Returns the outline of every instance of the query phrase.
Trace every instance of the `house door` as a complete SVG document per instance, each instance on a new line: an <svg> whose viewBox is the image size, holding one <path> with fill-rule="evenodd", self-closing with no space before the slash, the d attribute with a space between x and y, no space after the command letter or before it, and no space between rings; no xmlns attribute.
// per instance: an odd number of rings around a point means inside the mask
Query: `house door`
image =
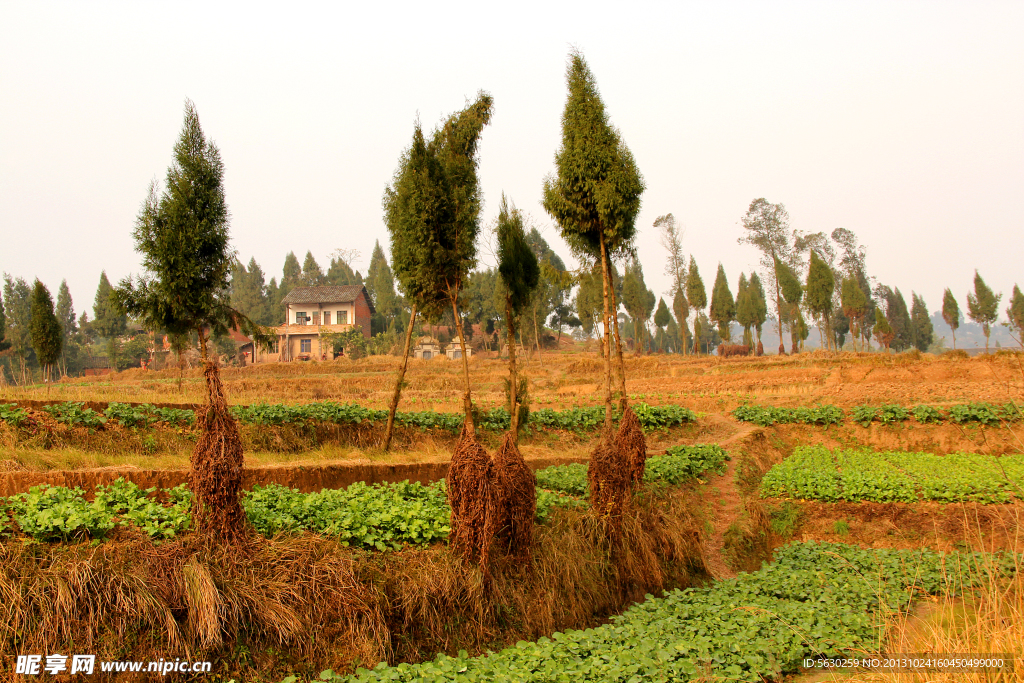
<svg viewBox="0 0 1024 683"><path fill-rule="evenodd" d="M426 350L422 352L422 358L428 360L432 358L432 354L431 351Z"/></svg>

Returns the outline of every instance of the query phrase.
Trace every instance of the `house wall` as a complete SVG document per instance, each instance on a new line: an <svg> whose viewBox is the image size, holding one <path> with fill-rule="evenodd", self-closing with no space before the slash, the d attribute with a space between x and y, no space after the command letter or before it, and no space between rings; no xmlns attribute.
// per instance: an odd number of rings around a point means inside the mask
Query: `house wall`
<svg viewBox="0 0 1024 683"><path fill-rule="evenodd" d="M365 338L369 339L371 336L371 315L368 303L365 294L361 292L354 303L355 315L355 324L360 326Z"/></svg>
<svg viewBox="0 0 1024 683"><path fill-rule="evenodd" d="M299 312L306 312L312 319L313 313L320 313L319 318L322 322L324 310L331 313L331 327L337 326L337 315L339 311L345 311L347 315L347 325L352 325L357 315L357 308L355 303L344 303L302 304L287 304L285 325L296 326L295 314ZM313 325L312 320L307 324Z"/></svg>

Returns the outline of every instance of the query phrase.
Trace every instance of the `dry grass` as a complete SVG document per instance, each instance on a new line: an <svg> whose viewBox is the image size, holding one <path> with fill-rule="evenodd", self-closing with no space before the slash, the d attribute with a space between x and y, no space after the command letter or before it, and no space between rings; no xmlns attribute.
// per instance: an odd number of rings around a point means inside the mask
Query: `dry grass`
<svg viewBox="0 0 1024 683"><path fill-rule="evenodd" d="M92 651L99 659L147 660L183 658L214 661L221 676L245 680L277 680L291 672L314 676L327 667L341 672L378 663L432 659L437 652L482 651L566 629L592 626L648 593L699 582L707 575L700 554L699 526L678 492L660 492L657 497L644 491L623 520L622 544L611 550L603 521L586 511L556 509L549 524L534 528L532 560L525 566L518 560L494 559L491 589L485 591L481 570L442 545L393 553L368 553L344 548L330 539L309 534L248 541L245 552L207 546L192 536L158 546L127 533L99 545L50 546L31 543L0 544L0 643L17 643L16 652Z"/></svg>

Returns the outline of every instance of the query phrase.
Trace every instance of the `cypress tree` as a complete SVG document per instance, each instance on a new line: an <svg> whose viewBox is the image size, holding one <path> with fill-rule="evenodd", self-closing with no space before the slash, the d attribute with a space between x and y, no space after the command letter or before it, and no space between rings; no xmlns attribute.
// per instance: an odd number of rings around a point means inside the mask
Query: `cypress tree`
<svg viewBox="0 0 1024 683"><path fill-rule="evenodd" d="M53 302L49 290L37 279L34 284L31 305L31 331L32 345L36 353L37 358L42 368L45 381L49 382L52 368L60 356L63 338L63 329L60 322L54 312Z"/></svg>
<svg viewBox="0 0 1024 683"><path fill-rule="evenodd" d="M958 304L950 289L946 287L943 298L942 315L943 319L950 328L952 332L953 342L953 348L956 349L956 330L958 329L960 321L960 314Z"/></svg>
<svg viewBox="0 0 1024 683"><path fill-rule="evenodd" d="M318 286L324 284L325 278L322 270L311 251L307 251L302 267L301 278L301 283L305 286Z"/></svg>
<svg viewBox="0 0 1024 683"><path fill-rule="evenodd" d="M694 353L700 354L699 345L703 335L701 320L702 311L707 304L707 299L704 285L695 260L691 254L686 287L687 298L691 307L695 313L695 319L693 328L694 346Z"/></svg>
<svg viewBox="0 0 1024 683"><path fill-rule="evenodd" d="M850 322L850 330L854 345L854 350L856 351L856 341L861 335L859 326L862 325L866 307L866 297L854 277L848 277L843 279L841 297L841 303L843 312Z"/></svg>
<svg viewBox="0 0 1024 683"><path fill-rule="evenodd" d="M504 292L507 339L509 354L509 407L511 418L510 433L514 443L518 443L518 432L525 417L521 412L521 394L516 364L516 323L529 303L540 280L540 266L536 255L526 240L522 215L514 206L510 208L503 194L497 225L498 271Z"/></svg>
<svg viewBox="0 0 1024 683"><path fill-rule="evenodd" d="M1016 329L1017 335L1017 341L1024 350L1024 295L1016 284L1014 284L1009 306L1006 310L1009 322L1009 326ZM2 339L2 331L0 331L0 339Z"/></svg>
<svg viewBox="0 0 1024 683"><path fill-rule="evenodd" d="M55 310L55 314L62 327L62 340L61 361L63 374L67 375L67 350L73 336L77 331L76 317L70 292L66 280L62 280L58 293ZM0 333L0 339L2 339L2 333Z"/></svg>
<svg viewBox="0 0 1024 683"><path fill-rule="evenodd" d="M689 331L687 321L689 313L689 303L684 292L685 282L683 287L677 288L673 298L673 309L678 325L678 329L680 336L680 347L679 352L686 354L688 350L688 343Z"/></svg>
<svg viewBox="0 0 1024 683"><path fill-rule="evenodd" d="M875 318L875 323L873 329L874 335L880 346L884 347L888 353L895 333L886 316L877 311Z"/></svg>
<svg viewBox="0 0 1024 683"><path fill-rule="evenodd" d="M736 304L729 287L723 265L720 262L712 292L709 317L717 324L721 338L726 342L731 342L730 322L736 318Z"/></svg>
<svg viewBox="0 0 1024 683"><path fill-rule="evenodd" d="M641 354L643 337L641 330L647 318L648 291L645 284L641 265L635 258L627 267L624 275L623 282L622 302L633 322L635 347L634 351L637 355Z"/></svg>
<svg viewBox="0 0 1024 683"><path fill-rule="evenodd" d="M904 298L898 287L894 290L885 287L886 315L888 323L892 329L893 337L890 346L898 352L906 350L912 345L912 335L910 315Z"/></svg>
<svg viewBox="0 0 1024 683"><path fill-rule="evenodd" d="M193 495L193 523L200 532L235 543L246 534L246 518L239 499L243 461L241 438L234 420L229 413L216 361L210 358L209 339L227 335L230 328L246 332L259 345L268 347L272 338L230 304L229 278L235 254L229 245L229 214L223 186L224 167L217 147L206 139L193 104L187 100L183 128L174 149L174 160L167 170L164 190L159 192L155 181L137 218L133 234L136 250L143 255L144 276L123 279L116 291L116 300L121 312L131 314L150 329L161 329L176 337L197 334L205 369L207 401L196 416L202 432L192 453L189 482Z"/></svg>
<svg viewBox="0 0 1024 683"><path fill-rule="evenodd" d="M819 333L824 327L823 346L831 348L832 337L831 316L835 283L834 275L831 269L823 259L819 257L816 251L811 250L806 289L807 297L806 303L809 310L819 321Z"/></svg>
<svg viewBox="0 0 1024 683"><path fill-rule="evenodd" d="M107 348L108 358L111 368L116 372L119 350L119 337L127 331L127 317L120 309L114 296L114 290L104 271L102 270L93 305L94 315L92 327L96 334L107 339Z"/></svg>
<svg viewBox="0 0 1024 683"><path fill-rule="evenodd" d="M767 303L762 285L759 277L756 272L752 272L749 281L749 289L752 307L754 312L754 327L756 331L758 346L762 343L761 337L762 333L762 327L767 319Z"/></svg>
<svg viewBox="0 0 1024 683"><path fill-rule="evenodd" d="M799 309L799 305L802 299L803 291L795 271L788 264L776 259L775 270L785 305L780 309L786 321L791 333L791 344L793 352L796 352L796 348L800 340L801 331L799 326L802 319Z"/></svg>
<svg viewBox="0 0 1024 683"><path fill-rule="evenodd" d="M752 329L756 321L755 312L750 285L745 273L741 273L738 285L736 300L736 320L743 328L743 344L747 346L749 350L753 351L754 347Z"/></svg>
<svg viewBox="0 0 1024 683"><path fill-rule="evenodd" d="M559 226L562 236L578 256L597 259L601 264L603 274L606 371L606 425L610 430L612 417L611 378L612 333L617 334L618 323L612 299L614 294L610 270L613 255L627 253L635 238L635 220L639 210L644 184L630 151L610 124L594 78L581 54L573 51L567 67L568 96L562 118L562 142L556 156L557 175L545 178L542 204ZM621 404L625 409L624 365L619 344L619 361Z"/></svg>
<svg viewBox="0 0 1024 683"><path fill-rule="evenodd" d="M926 352L934 340L934 332L932 323L925 303L922 297L912 291L912 306L910 315L911 319L911 336L913 346L922 352Z"/></svg>
<svg viewBox="0 0 1024 683"><path fill-rule="evenodd" d="M335 286L342 286L356 284L356 275L349 264L342 258L335 256L331 258L329 267L325 277L327 284Z"/></svg>
<svg viewBox="0 0 1024 683"><path fill-rule="evenodd" d="M283 275L279 285L279 303L294 287L303 285L302 268L294 252L289 252L286 256L283 268Z"/></svg>
<svg viewBox="0 0 1024 683"><path fill-rule="evenodd" d="M998 306L1003 294L997 295L989 288L976 270L974 280L974 292L968 294L968 318L981 325L986 339L986 354L989 350L989 341L992 325L996 322L998 314Z"/></svg>

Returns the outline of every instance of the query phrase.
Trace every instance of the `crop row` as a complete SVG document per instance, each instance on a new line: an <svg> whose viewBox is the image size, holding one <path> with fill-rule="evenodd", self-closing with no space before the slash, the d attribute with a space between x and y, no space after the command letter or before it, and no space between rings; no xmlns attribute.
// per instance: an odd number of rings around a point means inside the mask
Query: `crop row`
<svg viewBox="0 0 1024 683"><path fill-rule="evenodd" d="M258 403L250 406L231 406L230 411L237 419L246 424L267 425L322 423L343 425L369 423L380 424L387 422L388 411L365 408L354 403L342 404L327 401L296 405ZM126 427L145 427L158 423L185 426L195 423L195 413L189 409L159 408L149 404L135 405L111 403L102 413L85 407L83 402L67 402L43 407L59 423L95 429L112 420ZM527 428L564 430L579 432L595 430L604 423L604 407L575 408L559 411L547 408L530 411ZM696 421L696 414L684 407L676 405L651 406L640 402L632 407L646 430L667 428ZM457 433L463 426L464 414L429 411L403 412L396 413L396 423L402 426L444 430ZM506 408L499 407L480 412L476 421L479 428L495 431L504 431L510 427L510 417ZM0 404L0 420L15 425L23 424L29 417L28 411L13 404Z"/></svg>
<svg viewBox="0 0 1024 683"><path fill-rule="evenodd" d="M947 421L957 424L979 423L985 425L997 425L1021 420L1024 416L1020 406L1012 402L1002 405L998 405L985 402L975 402L955 405L942 409L927 405L920 405L909 408L897 404L865 405L856 406L850 413L851 420L866 428L872 421L884 424L896 424L913 418L921 424L936 424ZM794 423L826 425L843 423L846 413L835 405L819 405L812 407L786 408L766 406L744 405L736 408L731 414L739 421L751 422L763 426Z"/></svg>
<svg viewBox="0 0 1024 683"><path fill-rule="evenodd" d="M278 533L304 530L335 537L344 544L371 550L399 549L407 544L424 545L444 540L450 530L450 513L443 481L428 485L407 482L368 485L359 481L346 488L307 493L275 484L255 487L243 495L243 506L256 531L268 537ZM35 487L28 493L0 500L0 535L6 530L10 518L18 530L40 541L63 541L86 538L101 538L117 526L135 526L157 539L170 538L189 527L191 494L183 485L170 490L145 489L121 479L111 485L97 487L92 501L87 501L81 488ZM708 469L722 469L725 455L717 445L670 449L669 454L648 459L647 481L676 485ZM582 507L588 504L576 496L586 493L586 466L569 466L573 483L562 486L542 485L537 489L537 522L545 523L554 507ZM557 466L538 471L538 483L565 479L566 466Z"/></svg>
<svg viewBox="0 0 1024 683"><path fill-rule="evenodd" d="M799 671L804 657L837 657L855 651L875 651L885 616L905 607L920 593L934 594L980 583L986 570L1009 575L1016 559L1009 555L941 555L931 551L871 550L840 544L811 543L794 543L775 551L775 561L757 572L717 582L706 588L676 590L635 605L599 628L563 632L479 657L439 655L435 660L418 664L381 665L346 678L329 670L320 674L321 680L365 683L387 681L431 683L512 682L662 682L701 679L759 682Z"/></svg>
<svg viewBox="0 0 1024 683"><path fill-rule="evenodd" d="M784 497L825 501L912 502L923 500L946 502L973 501L983 503L1006 503L1015 498L1024 499L1024 455L997 456L960 453L940 456L926 453L900 452L877 452L865 450L829 450L820 446L803 446L796 449L790 457L770 469L761 480L761 495L768 497Z"/></svg>
<svg viewBox="0 0 1024 683"><path fill-rule="evenodd" d="M695 478L707 471L724 472L727 455L719 445L678 446L668 448L665 455L652 456L647 459L645 470L645 482L663 482L670 485L676 485ZM538 487L579 496L588 496L587 465L572 463L545 468L536 473Z"/></svg>

